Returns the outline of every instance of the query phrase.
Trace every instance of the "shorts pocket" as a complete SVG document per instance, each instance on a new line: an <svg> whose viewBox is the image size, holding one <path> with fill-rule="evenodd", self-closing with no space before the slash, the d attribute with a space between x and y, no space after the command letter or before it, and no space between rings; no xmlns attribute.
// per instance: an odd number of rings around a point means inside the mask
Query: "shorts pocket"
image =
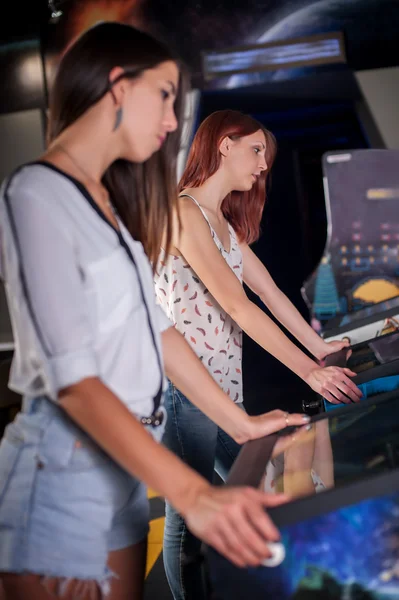
<svg viewBox="0 0 399 600"><path fill-rule="evenodd" d="M69 465L70 470L76 471L81 470L86 470L114 462L112 458L107 454L91 439L85 434L81 435L75 441L71 458Z"/></svg>
<svg viewBox="0 0 399 600"><path fill-rule="evenodd" d="M92 439L81 429L65 416L60 415L53 418L47 427L43 435L39 449L39 458L43 469L55 471L65 469L69 471L89 469L110 459Z"/></svg>

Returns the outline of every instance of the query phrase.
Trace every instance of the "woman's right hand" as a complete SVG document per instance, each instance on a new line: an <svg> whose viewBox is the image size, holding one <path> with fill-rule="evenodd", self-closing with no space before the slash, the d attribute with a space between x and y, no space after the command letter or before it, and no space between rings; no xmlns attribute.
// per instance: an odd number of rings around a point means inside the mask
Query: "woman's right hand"
<svg viewBox="0 0 399 600"><path fill-rule="evenodd" d="M258 566L267 558L272 556L267 542L277 542L280 538L280 534L265 510L266 507L276 506L288 501L288 495L273 495L248 487L220 487L208 486L196 496L194 503L183 514L188 527L194 535L210 545L238 567Z"/></svg>
<svg viewBox="0 0 399 600"><path fill-rule="evenodd" d="M354 402L359 402L362 396L361 390L355 385L351 379L357 374L348 368L333 366L323 367L315 366L304 380L314 391L333 404L349 403Z"/></svg>

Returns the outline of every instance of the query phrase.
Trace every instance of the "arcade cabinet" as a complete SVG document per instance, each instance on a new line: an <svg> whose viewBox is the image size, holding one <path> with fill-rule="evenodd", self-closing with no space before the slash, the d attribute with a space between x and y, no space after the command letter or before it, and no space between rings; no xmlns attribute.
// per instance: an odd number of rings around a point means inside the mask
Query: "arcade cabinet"
<svg viewBox="0 0 399 600"><path fill-rule="evenodd" d="M323 337L330 339L341 339L341 331L328 331L335 328L337 319L331 322L333 318L339 318L338 327L357 320L354 311L373 306L372 312L365 311L357 318L366 320L366 326L383 321L387 310L390 317L396 317L399 312L397 299L388 306L385 302L399 295L399 150L385 150L365 149L342 152L328 152L323 157L323 173L328 226L327 244L319 266L303 287L303 294L311 311L314 325L325 332ZM357 332L355 342L371 337L372 327L364 329L364 338ZM379 333L380 325L376 325L375 334ZM347 327L342 336L350 335Z"/></svg>
<svg viewBox="0 0 399 600"><path fill-rule="evenodd" d="M227 485L240 484L266 489L269 493L286 492L292 497L289 502L267 511L281 532L281 541L271 545L272 556L261 567L244 569L236 567L211 548L206 548L203 568L211 600L330 600L391 600L399 598L399 390L373 396L355 405L345 406L313 418L311 430L295 433L295 441L289 446L283 432L247 443L234 463Z"/></svg>

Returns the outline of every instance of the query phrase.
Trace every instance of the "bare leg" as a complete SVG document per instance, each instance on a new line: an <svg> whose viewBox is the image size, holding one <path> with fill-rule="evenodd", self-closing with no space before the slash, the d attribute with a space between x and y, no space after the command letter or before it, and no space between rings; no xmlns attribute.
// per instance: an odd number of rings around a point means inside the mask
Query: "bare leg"
<svg viewBox="0 0 399 600"><path fill-rule="evenodd" d="M0 578L0 600L56 600L102 600L102 594L97 581L85 581L74 579L48 577L32 574L1 573ZM147 545L147 539L138 544L118 551L111 552L109 556L109 568L119 577L111 579L111 592L105 600L141 600L143 595Z"/></svg>
<svg viewBox="0 0 399 600"><path fill-rule="evenodd" d="M133 546L120 550L114 551L109 554L108 567L119 577L111 579L111 593L106 600L142 600L143 595L145 574L147 551L147 538L145 540Z"/></svg>
<svg viewBox="0 0 399 600"><path fill-rule="evenodd" d="M49 577L33 574L1 573L0 578L0 600L56 600L103 600L101 590L97 582L63 578ZM111 552L109 556L109 567L119 577L111 579L111 592L105 600L141 600L143 595L146 560L147 539L138 544L122 550Z"/></svg>
<svg viewBox="0 0 399 600"><path fill-rule="evenodd" d="M6 600L53 600L56 598L62 600L102 600L102 596L101 591L96 581L84 581L73 579L49 577L33 574L22 574L4 573L0 575L4 588Z"/></svg>

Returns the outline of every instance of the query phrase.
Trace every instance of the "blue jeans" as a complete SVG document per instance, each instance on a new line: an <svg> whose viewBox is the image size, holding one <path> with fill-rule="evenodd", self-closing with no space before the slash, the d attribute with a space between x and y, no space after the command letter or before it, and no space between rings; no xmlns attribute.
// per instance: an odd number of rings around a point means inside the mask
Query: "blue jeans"
<svg viewBox="0 0 399 600"><path fill-rule="evenodd" d="M165 407L168 415L166 427L162 442L187 464L210 482L212 482L215 469L221 478L225 479L241 447L188 400L174 385L170 383L165 399ZM201 547L201 541L192 535L186 526L184 521L170 504L166 502L166 517L163 550L164 563L167 578L175 600L203 600L205 596L202 583L201 566L196 563L185 570L184 565L185 558L197 555Z"/></svg>

